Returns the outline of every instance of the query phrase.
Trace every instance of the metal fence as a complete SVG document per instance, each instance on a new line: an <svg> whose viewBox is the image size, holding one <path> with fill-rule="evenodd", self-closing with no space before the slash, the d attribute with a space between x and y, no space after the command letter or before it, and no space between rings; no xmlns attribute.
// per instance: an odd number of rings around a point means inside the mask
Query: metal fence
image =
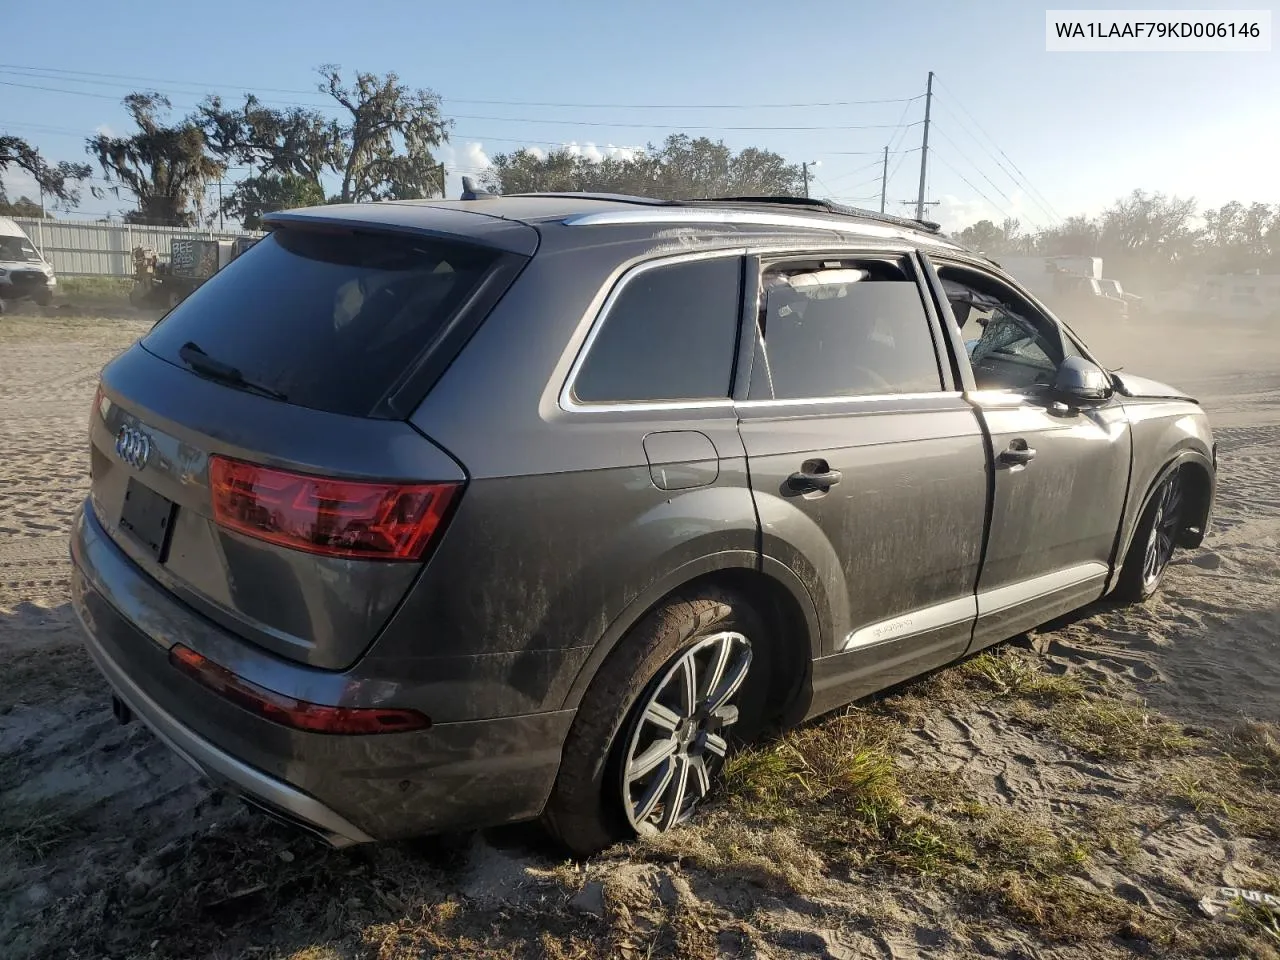
<svg viewBox="0 0 1280 960"><path fill-rule="evenodd" d="M133 276L132 250L137 246L153 248L162 258L168 258L170 242L175 238L234 239L241 236L259 236L261 233L215 231L119 223L85 223L35 218L14 218L59 276Z"/></svg>

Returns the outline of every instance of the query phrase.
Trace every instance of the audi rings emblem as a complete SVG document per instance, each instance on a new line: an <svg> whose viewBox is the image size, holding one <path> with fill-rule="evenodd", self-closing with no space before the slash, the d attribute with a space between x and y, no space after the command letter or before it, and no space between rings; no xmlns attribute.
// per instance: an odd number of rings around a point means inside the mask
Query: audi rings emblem
<svg viewBox="0 0 1280 960"><path fill-rule="evenodd" d="M152 442L149 436L137 427L126 425L121 428L116 436L115 449L117 453L123 461L136 469L141 470L147 465L152 449Z"/></svg>

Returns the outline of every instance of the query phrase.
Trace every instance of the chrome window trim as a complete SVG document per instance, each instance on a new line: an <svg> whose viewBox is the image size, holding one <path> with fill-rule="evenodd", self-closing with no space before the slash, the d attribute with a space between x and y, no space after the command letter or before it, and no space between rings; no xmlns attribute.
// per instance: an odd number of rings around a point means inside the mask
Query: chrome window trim
<svg viewBox="0 0 1280 960"><path fill-rule="evenodd" d="M880 401L948 399L955 400L963 399L964 394L956 391L934 391L930 392L896 393L814 398L793 398L777 400L757 400L737 401L736 407L748 409L759 409L775 407L785 407L808 406L828 404L859 404Z"/></svg>
<svg viewBox="0 0 1280 960"><path fill-rule="evenodd" d="M561 389L558 400L561 409L575 413L607 413L719 409L732 408L735 403L728 394L733 384L726 385L726 397L694 400L582 402L576 399L573 392L576 380L597 338L616 302L634 278L647 271L673 265L707 260L745 257L748 251L743 247L730 248L654 257L633 265L612 281L612 289L593 317L589 331L578 352Z"/></svg>
<svg viewBox="0 0 1280 960"><path fill-rule="evenodd" d="M620 210L573 215L561 222L568 227L604 225L647 224L736 224L829 230L845 234L898 239L913 243L930 245L949 250L963 251L964 248L937 236L863 222L852 218L817 214L792 214L763 211L675 206Z"/></svg>

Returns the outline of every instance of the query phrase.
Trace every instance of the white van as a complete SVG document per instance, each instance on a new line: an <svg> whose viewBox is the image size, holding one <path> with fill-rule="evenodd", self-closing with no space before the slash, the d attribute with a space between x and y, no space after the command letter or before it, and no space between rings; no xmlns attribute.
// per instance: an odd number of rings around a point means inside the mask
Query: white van
<svg viewBox="0 0 1280 960"><path fill-rule="evenodd" d="M52 267L37 250L29 238L14 220L6 217L0 217L0 310L5 300L33 299L37 304L46 305L52 302L57 282Z"/></svg>

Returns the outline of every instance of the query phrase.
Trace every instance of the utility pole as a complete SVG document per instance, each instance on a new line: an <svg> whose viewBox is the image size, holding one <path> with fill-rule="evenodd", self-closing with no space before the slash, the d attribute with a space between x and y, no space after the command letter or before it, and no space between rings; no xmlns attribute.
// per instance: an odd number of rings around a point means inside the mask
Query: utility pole
<svg viewBox="0 0 1280 960"><path fill-rule="evenodd" d="M804 188L804 194L805 198L809 198L809 187L808 162L802 162L802 172Z"/></svg>
<svg viewBox="0 0 1280 960"><path fill-rule="evenodd" d="M220 232L224 231L223 201L222 188L222 181L218 180L219 228Z"/></svg>
<svg viewBox="0 0 1280 960"><path fill-rule="evenodd" d="M441 196L442 199L447 199L446 186L446 170L445 165L442 161L439 165Z"/></svg>
<svg viewBox="0 0 1280 960"><path fill-rule="evenodd" d="M882 171L882 187L880 201L880 213L885 213L887 182L887 169L888 161L889 147L887 144L884 149L884 155Z"/></svg>
<svg viewBox="0 0 1280 960"><path fill-rule="evenodd" d="M920 177L916 210L916 220L922 220L924 215L925 196L927 167L927 156L933 80L935 74L931 70L928 75L925 112L921 153Z"/></svg>

